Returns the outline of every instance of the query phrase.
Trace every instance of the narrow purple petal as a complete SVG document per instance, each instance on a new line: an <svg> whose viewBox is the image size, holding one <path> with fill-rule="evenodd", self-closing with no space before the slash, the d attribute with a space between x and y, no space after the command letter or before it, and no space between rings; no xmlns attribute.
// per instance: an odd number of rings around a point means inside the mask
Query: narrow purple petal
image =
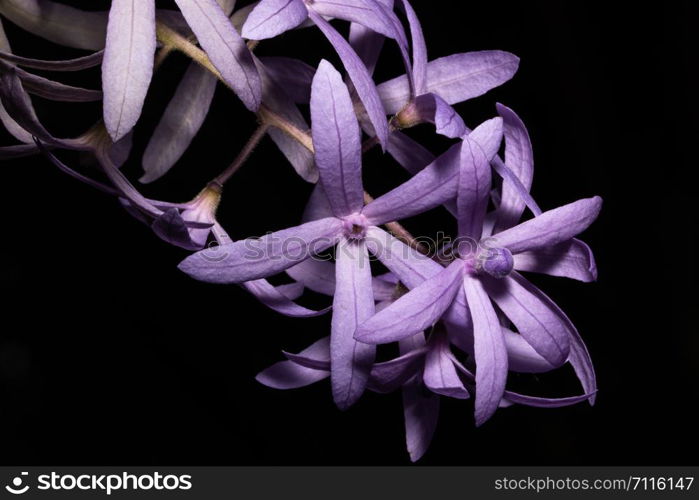
<svg viewBox="0 0 699 500"><path fill-rule="evenodd" d="M329 308L317 311L306 308L297 304L291 299L276 287L272 286L267 280L261 279L244 282L243 286L261 302L271 309L282 314L287 316L305 318L318 316L324 314L329 311Z"/></svg>
<svg viewBox="0 0 699 500"><path fill-rule="evenodd" d="M267 107L301 130L305 130L309 128L304 117L293 102L280 87L269 75L267 69L261 61L253 56L261 81L263 101ZM300 177L308 182L314 183L318 182L318 173L312 153L303 145L279 129L272 127L268 133Z"/></svg>
<svg viewBox="0 0 699 500"><path fill-rule="evenodd" d="M247 108L252 111L256 111L260 106L262 94L260 76L256 68L252 55L245 42L238 33L218 3L214 0L175 0L199 42L224 80L233 90Z"/></svg>
<svg viewBox="0 0 699 500"><path fill-rule="evenodd" d="M602 204L602 198L597 197L583 199L543 213L514 227L497 234L493 238L493 242L498 246L507 248L514 254L526 251L530 251L559 244L569 240L589 227L599 214Z"/></svg>
<svg viewBox="0 0 699 500"><path fill-rule="evenodd" d="M272 388L285 390L304 387L329 377L329 372L325 371L312 369L301 366L291 361L281 361L264 370L257 375L256 379L259 383ZM329 347L329 338L325 337L312 345L299 354L305 356L314 357L328 351Z"/></svg>
<svg viewBox="0 0 699 500"><path fill-rule="evenodd" d="M387 151L401 166L411 174L414 175L435 160L435 156L421 145L400 131L395 131L390 136Z"/></svg>
<svg viewBox="0 0 699 500"><path fill-rule="evenodd" d="M103 51L99 51L86 56L73 59L52 61L50 60L44 60L22 57L6 52L7 49L3 48L0 54L0 59L25 67L49 71L65 72L78 71L98 66L102 62L103 56Z"/></svg>
<svg viewBox="0 0 699 500"><path fill-rule="evenodd" d="M23 83L25 89L30 93L44 98L50 100L66 102L92 102L102 100L103 96L102 92L98 90L86 89L63 84L25 71L17 67L17 73Z"/></svg>
<svg viewBox="0 0 699 500"><path fill-rule="evenodd" d="M335 244L340 237L342 222L335 218L326 218L291 228L268 234L258 239L246 239L200 251L184 259L178 267L187 274L199 280L214 283L237 283L266 277L280 272L317 253L322 251Z"/></svg>
<svg viewBox="0 0 699 500"><path fill-rule="evenodd" d="M332 209L329 201L320 183L315 185L315 186L304 209L302 216L302 221L307 222L333 216Z"/></svg>
<svg viewBox="0 0 699 500"><path fill-rule="evenodd" d="M520 181L522 186L528 193L532 185L534 170L532 145L525 125L516 113L505 106L497 104L498 113L503 118L505 141L505 164ZM525 201L520 195L519 186L514 185L510 179L504 178L500 204L497 210L497 219L494 229L495 234L514 225L520 218L526 205Z"/></svg>
<svg viewBox="0 0 699 500"><path fill-rule="evenodd" d="M107 12L89 12L48 0L1 0L0 5L0 13L22 28L34 34L60 45L81 49L92 50L99 50L104 47L107 28Z"/></svg>
<svg viewBox="0 0 699 500"><path fill-rule="evenodd" d="M395 39L398 38L394 25L389 19L388 13L382 9L376 0L314 0L308 7L316 13L326 18L335 18L360 24L374 31L387 37Z"/></svg>
<svg viewBox="0 0 699 500"><path fill-rule="evenodd" d="M380 142L384 147L387 143L389 132L386 114L373 81L366 67L345 39L320 15L310 9L309 14L312 20L324 34L333 46L341 60L355 89L367 112L369 119Z"/></svg>
<svg viewBox="0 0 699 500"><path fill-rule="evenodd" d="M481 51L456 54L431 61L427 66L427 91L435 93L441 97L449 104L455 104L481 95L509 80L514 74L518 68L519 60L516 56L507 52L497 51ZM387 113L394 114L400 111L410 98L410 92L408 78L404 75L378 85L378 91Z"/></svg>
<svg viewBox="0 0 699 500"><path fill-rule="evenodd" d="M401 220L434 208L456 197L461 143L456 143L440 156L410 179L396 188L379 197L364 207L362 212L374 225L380 225L393 220Z"/></svg>
<svg viewBox="0 0 699 500"><path fill-rule="evenodd" d="M483 223L485 218L491 187L491 174L490 161L479 144L467 136L463 140L460 159L461 163L458 184L457 204L458 222L458 237L471 237L475 242L479 240L483 230Z"/></svg>
<svg viewBox="0 0 699 500"><path fill-rule="evenodd" d="M426 390L420 373L404 385L402 390L407 450L409 454L411 461L415 462L421 458L427 450L432 440L438 420L440 400L439 396ZM401 354L424 347L425 343L424 334L419 334L399 342L399 346Z"/></svg>
<svg viewBox="0 0 699 500"><path fill-rule="evenodd" d="M570 278L585 282L597 281L597 268L593 254L589 246L580 240L574 239L549 247L545 247L532 251L519 253L514 256L514 268L518 270L541 273L553 276Z"/></svg>
<svg viewBox="0 0 699 500"><path fill-rule="evenodd" d="M503 333L507 349L509 370L522 373L541 373L553 370L555 367L538 354L524 338L523 336L503 327Z"/></svg>
<svg viewBox="0 0 699 500"><path fill-rule="evenodd" d="M456 143L441 155L406 182L368 204L362 212L373 224L378 225L394 220L400 220L423 212L440 205L449 200L456 198L461 152L461 143ZM492 158L496 153L502 134L502 119L494 118L483 123L471 132L469 138L478 143L484 151L487 158Z"/></svg>
<svg viewBox="0 0 699 500"><path fill-rule="evenodd" d="M5 154L4 158L18 157L23 156L23 151L29 154L33 154L29 151L36 151L33 141L32 135L19 125L7 112L0 101L0 120L8 132L19 141L28 145L28 147L16 146L12 146L8 148L4 148ZM0 49L3 55L0 58L8 62L12 62L3 56L7 55L11 56L11 46L5 34L1 18L0 20ZM28 106L34 111L30 101Z"/></svg>
<svg viewBox="0 0 699 500"><path fill-rule="evenodd" d="M401 3L406 13L410 29L412 50L412 69L415 91L415 95L419 96L427 92L427 67L428 63L427 56L427 50L422 28L417 15L408 0L401 0Z"/></svg>
<svg viewBox="0 0 699 500"><path fill-rule="evenodd" d="M363 242L343 239L337 246L336 287L333 305L333 313L331 329L331 378L333 398L337 406L342 410L347 409L359 399L365 390L375 356L375 346L369 345L356 341L353 336L356 328L374 314L375 308L371 282L372 278L367 249Z"/></svg>
<svg viewBox="0 0 699 500"><path fill-rule="evenodd" d="M260 40L274 37L296 27L308 18L308 12L303 0L261 0L254 8L249 15L242 29L242 37L253 40Z"/></svg>
<svg viewBox="0 0 699 500"><path fill-rule="evenodd" d="M580 395L571 397L557 398L551 398L537 397L520 394L509 391L505 391L504 396L505 399L513 403L520 404L528 406L546 408L558 408L573 405L590 399L594 397L594 393Z"/></svg>
<svg viewBox="0 0 699 500"><path fill-rule="evenodd" d="M415 288L426 280L439 274L444 268L433 260L407 245L380 228L373 226L367 230L366 242L370 252L374 255L390 270L398 277L403 284L410 289Z"/></svg>
<svg viewBox="0 0 699 500"><path fill-rule="evenodd" d="M330 372L331 355L330 350L331 338L328 336L321 339L305 350L297 354L282 351L286 358L303 367Z"/></svg>
<svg viewBox="0 0 699 500"><path fill-rule="evenodd" d="M450 138L455 138L462 137L466 132L466 127L462 119L449 104L436 94L428 93L417 97L414 102L415 112L423 121L435 124L437 133Z"/></svg>
<svg viewBox="0 0 699 500"><path fill-rule="evenodd" d="M302 104L309 104L311 95L311 85L317 69L300 60L286 57L276 57L269 56L260 58L266 69L269 77L285 92L295 103Z"/></svg>
<svg viewBox="0 0 699 500"><path fill-rule="evenodd" d="M372 369L368 386L370 390L380 393L389 393L396 390L421 371L424 365L425 356L428 351L427 347L423 346L406 352L397 358L381 363L375 363Z"/></svg>
<svg viewBox="0 0 699 500"><path fill-rule="evenodd" d="M385 40L384 36L358 23L351 23L348 40L352 48L357 54L366 67L369 73L373 74Z"/></svg>
<svg viewBox="0 0 699 500"><path fill-rule="evenodd" d="M156 47L155 18L155 0L136 1L132 0L113 0L110 11L106 39L106 45L102 67L102 82L104 93L104 120L108 131L114 141L118 141L132 129L140 117L143 104L151 81Z"/></svg>
<svg viewBox="0 0 699 500"><path fill-rule="evenodd" d="M551 310L546 300L542 300L540 290L516 273L503 279L496 279L483 276L482 281L491 298L514 325L522 336L534 349L538 353L551 364L556 367L565 363L569 354L571 333L564 322L555 311Z"/></svg>
<svg viewBox="0 0 699 500"><path fill-rule="evenodd" d="M151 227L155 234L165 241L173 245L189 250L198 250L203 247L192 239L189 230L177 208L170 208L156 218Z"/></svg>
<svg viewBox="0 0 699 500"><path fill-rule="evenodd" d="M35 154L39 151L37 147L33 144L23 144L19 145L15 145L11 146L0 147L0 160L6 160L26 157L31 156ZM2 109L0 109L0 117L2 112Z"/></svg>
<svg viewBox="0 0 699 500"><path fill-rule="evenodd" d="M144 174L139 180L144 183L149 183L163 176L182 156L200 129L208 113L215 92L217 81L216 77L196 63L191 62L173 97L169 103L148 144L143 157L143 164Z"/></svg>
<svg viewBox="0 0 699 500"><path fill-rule="evenodd" d="M321 184L336 217L343 217L359 211L363 206L363 190L361 174L361 134L348 90L339 74L328 61L322 60L313 81L311 101L312 132L316 164L319 170Z"/></svg>
<svg viewBox="0 0 699 500"><path fill-rule="evenodd" d="M313 258L309 258L285 270L289 276L314 292L329 296L333 296L335 291L335 267L333 263Z"/></svg>
<svg viewBox="0 0 699 500"><path fill-rule="evenodd" d="M468 276L464 280L464 289L471 312L474 328L474 354L476 366L476 383L475 416L476 425L479 426L489 419L497 409L505 389L508 369L508 362L506 346L500 324L489 298L480 281Z"/></svg>
<svg viewBox="0 0 699 500"><path fill-rule="evenodd" d="M451 354L446 334L442 333L436 332L430 342L430 349L427 354L425 361L425 367L423 377L425 385L432 391L441 395L458 399L467 399L471 396L464 386L451 359Z"/></svg>
<svg viewBox="0 0 699 500"><path fill-rule="evenodd" d="M463 261L456 261L435 276L419 285L412 290L359 326L355 334L355 338L363 342L375 344L382 344L407 338L432 326L442 315L452 302L461 283L464 273Z"/></svg>

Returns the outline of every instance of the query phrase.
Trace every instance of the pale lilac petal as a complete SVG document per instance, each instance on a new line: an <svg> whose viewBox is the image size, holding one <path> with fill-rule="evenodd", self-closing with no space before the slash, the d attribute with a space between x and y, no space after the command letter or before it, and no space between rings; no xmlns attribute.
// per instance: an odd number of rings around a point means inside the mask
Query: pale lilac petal
<svg viewBox="0 0 699 500"><path fill-rule="evenodd" d="M384 36L358 23L351 23L348 40L352 48L357 54L366 67L369 73L373 74L385 40Z"/></svg>
<svg viewBox="0 0 699 500"><path fill-rule="evenodd" d="M461 350L468 353L473 353L473 325L469 306L466 300L464 289L460 287L451 306L447 310L444 315L443 320L445 321L451 342Z"/></svg>
<svg viewBox="0 0 699 500"><path fill-rule="evenodd" d="M380 277L374 277L372 280L372 287L375 301L379 302L384 301L389 301L393 299L395 295L396 289L396 284L390 282L385 280Z"/></svg>
<svg viewBox="0 0 699 500"><path fill-rule="evenodd" d="M466 132L466 127L462 119L449 104L436 94L430 93L418 96L414 101L415 111L425 121L434 124L438 133L447 137L452 138L462 137Z"/></svg>
<svg viewBox="0 0 699 500"><path fill-rule="evenodd" d="M44 144L37 140L36 141L35 148L40 151L60 170L70 176L98 190L110 195L118 196L121 194L112 187L101 183L85 176L74 170L66 165L53 155ZM122 200L131 208L134 208L126 200Z"/></svg>
<svg viewBox="0 0 699 500"><path fill-rule="evenodd" d="M594 397L594 393L570 397L558 398L551 398L537 397L519 394L509 391L505 391L504 396L505 399L513 403L534 407L549 408L558 408L573 405L590 399Z"/></svg>
<svg viewBox="0 0 699 500"><path fill-rule="evenodd" d="M152 76L156 43L155 20L155 0L147 0L135 2L131 0L113 0L110 11L106 39L106 45L102 67L102 84L104 92L104 120L108 131L114 141L119 140L131 130L139 119Z"/></svg>
<svg viewBox="0 0 699 500"><path fill-rule="evenodd" d="M8 132L19 141L28 145L28 147L16 146L12 146L8 148L2 148L5 152L4 158L18 157L23 156L23 153L31 154L36 151L33 141L32 135L19 125L7 112L0 101L0 120ZM0 50L4 51L0 57L9 62L13 62L6 59L5 55L11 55L11 46L5 34L1 18L0 20ZM34 111L30 101L29 105L33 113Z"/></svg>
<svg viewBox="0 0 699 500"><path fill-rule="evenodd" d="M422 331L433 325L442 315L452 302L461 283L464 272L463 262L456 261L432 278L425 281L400 298L390 306L379 312L370 319L359 326L355 334L355 338L363 342L375 344L382 344L403 339Z"/></svg>
<svg viewBox="0 0 699 500"><path fill-rule="evenodd" d="M408 0L400 0L406 14L409 24L411 36L412 54L412 71L415 90L415 95L419 96L427 92L427 50L422 28L417 15Z"/></svg>
<svg viewBox="0 0 699 500"><path fill-rule="evenodd" d="M546 301L551 309L555 311L566 324L571 333L569 362L573 368L586 394L591 394L589 401L592 406L595 403L597 387L595 371L589 353L585 344L579 333L573 324L564 312L549 298L540 291L542 300Z"/></svg>
<svg viewBox="0 0 699 500"><path fill-rule="evenodd" d="M528 132L524 124L514 111L501 104L497 104L498 113L503 118L505 141L505 164L520 181L528 193L532 184L534 171L532 147ZM503 181L501 201L497 211L497 221L493 232L497 233L516 224L525 209L525 201L520 195L520 191L507 177Z"/></svg>
<svg viewBox="0 0 699 500"><path fill-rule="evenodd" d="M253 40L260 40L274 37L296 27L305 21L308 17L308 13L307 8L303 0L261 0L250 13L242 29L242 37Z"/></svg>
<svg viewBox="0 0 699 500"><path fill-rule="evenodd" d="M389 133L386 115L376 88L366 67L345 39L321 16L312 10L308 12L310 17L330 42L339 56L354 86L358 96L365 108L372 126L381 144L385 147L388 140Z"/></svg>
<svg viewBox="0 0 699 500"><path fill-rule="evenodd" d="M102 62L103 56L103 51L96 52L87 56L65 60L44 60L22 57L7 52L8 49L2 47L1 38L0 39L0 48L2 48L0 52L0 59L25 67L49 71L65 72L78 71L98 66Z"/></svg>
<svg viewBox="0 0 699 500"><path fill-rule="evenodd" d="M266 280L261 279L244 282L243 286L261 302L271 309L287 316L303 318L319 316L329 311L329 308L317 311L306 308L297 304L287 296L282 293L278 288L273 286Z"/></svg>
<svg viewBox="0 0 699 500"><path fill-rule="evenodd" d="M163 176L182 156L200 129L208 113L215 92L217 81L216 77L196 63L191 63L175 92L153 134L144 153L143 162L144 175L138 180L144 183L149 183Z"/></svg>
<svg viewBox="0 0 699 500"><path fill-rule="evenodd" d="M473 322L474 334L474 354L476 366L476 383L475 416L476 425L479 426L489 419L497 409L504 392L507 377L508 365L507 350L500 324L493 307L487 294L479 280L467 275L463 282L467 301L470 307Z"/></svg>
<svg viewBox="0 0 699 500"><path fill-rule="evenodd" d="M596 197L584 199L545 212L540 215L495 235L492 240L495 245L508 248L514 254L555 245L569 240L586 229L597 217L602 207L602 198Z"/></svg>
<svg viewBox="0 0 699 500"><path fill-rule="evenodd" d="M400 131L395 131L390 136L387 151L401 166L411 174L414 175L435 160L435 156L421 145Z"/></svg>
<svg viewBox="0 0 699 500"><path fill-rule="evenodd" d="M401 220L429 210L440 205L456 196L461 143L456 143L440 156L410 179L391 191L379 197L364 207L362 213L369 219L372 224L379 225L395 220Z"/></svg>
<svg viewBox="0 0 699 500"><path fill-rule="evenodd" d="M464 386L451 360L449 345L446 335L442 333L435 333L433 338L430 341L430 348L425 359L425 367L423 375L423 379L425 384L431 391L444 396L460 399L467 399L471 396Z"/></svg>
<svg viewBox="0 0 699 500"><path fill-rule="evenodd" d="M287 269L286 272L289 276L314 292L329 296L333 296L335 291L335 267L333 263L313 258L309 258Z"/></svg>
<svg viewBox="0 0 699 500"><path fill-rule="evenodd" d="M540 291L533 285L516 273L502 279L496 279L483 276L482 281L491 298L514 325L526 341L545 359L554 366L560 366L567 361L570 349L570 337L572 333L556 312L549 307L548 301L542 300Z"/></svg>
<svg viewBox="0 0 699 500"><path fill-rule="evenodd" d="M439 274L444 268L429 257L410 247L382 229L371 225L367 230L366 243L369 251L379 259L381 263L394 273L406 287L410 289L415 288L426 280Z"/></svg>
<svg viewBox="0 0 699 500"><path fill-rule="evenodd" d="M400 220L423 212L440 205L456 197L460 162L461 143L456 143L441 155L406 182L368 204L362 212L373 224L378 225L394 220ZM499 117L488 120L472 131L469 137L480 145L489 159L497 153L495 144L499 144L502 133L502 121Z"/></svg>
<svg viewBox="0 0 699 500"><path fill-rule="evenodd" d="M375 346L357 342L353 336L356 328L374 314L375 306L372 290L372 277L368 254L363 242L343 239L338 245L336 253L336 288L334 297L330 347L331 357L331 379L333 398L337 406L343 410L348 408L358 400L364 392L375 357Z"/></svg>
<svg viewBox="0 0 699 500"><path fill-rule="evenodd" d="M535 351L523 336L503 327L503 333L508 354L508 360L509 370L522 373L541 373L550 371L556 368Z"/></svg>
<svg viewBox="0 0 699 500"><path fill-rule="evenodd" d="M291 389L303 387L327 378L330 375L328 371L317 370L304 367L291 361L281 361L262 371L256 377L257 381L266 386L277 389ZM329 347L329 338L325 337L312 345L299 354L305 356L314 357L328 351Z"/></svg>
<svg viewBox="0 0 699 500"><path fill-rule="evenodd" d="M295 282L281 285L274 287L274 288L285 297L290 300L296 300L302 296L304 291L304 286L302 283Z"/></svg>
<svg viewBox="0 0 699 500"><path fill-rule="evenodd" d="M514 74L518 68L519 60L516 56L507 52L499 51L481 51L456 54L431 61L427 66L427 91L437 94L449 104L455 104L479 96L509 80ZM410 91L408 77L404 75L378 85L378 91L387 113L394 114L400 111L410 98Z"/></svg>
<svg viewBox="0 0 699 500"><path fill-rule="evenodd" d="M327 218L265 235L258 239L247 239L197 252L183 260L178 267L184 272L198 280L214 283L237 283L266 277L280 272L317 253L321 252L336 243L340 237L342 222L335 218Z"/></svg>
<svg viewBox="0 0 699 500"><path fill-rule="evenodd" d="M335 215L340 218L359 211L363 206L363 190L361 174L361 134L348 90L339 74L328 61L322 60L313 81L311 100L312 132L316 164L319 170L321 183Z"/></svg>
<svg viewBox="0 0 699 500"><path fill-rule="evenodd" d="M245 42L237 32L229 19L215 0L175 0L199 42L224 80L233 90L249 110L255 111L259 108L262 98L261 81L252 56Z"/></svg>
<svg viewBox="0 0 699 500"><path fill-rule="evenodd" d="M283 90L285 94L298 104L309 104L311 95L311 86L316 70L317 69L300 60L286 57L276 57L269 56L260 58L266 69L269 77Z"/></svg>
<svg viewBox="0 0 699 500"><path fill-rule="evenodd" d="M328 336L321 339L302 352L297 354L282 351L284 355L288 359L301 366L315 370L330 371L331 356L330 352L331 338Z"/></svg>
<svg viewBox="0 0 699 500"><path fill-rule="evenodd" d="M396 33L395 27L389 18L389 13L380 7L380 4L374 0L315 0L308 6L316 13L327 18L335 18L360 24L378 33L390 38L398 39L400 35Z"/></svg>
<svg viewBox="0 0 699 500"><path fill-rule="evenodd" d="M173 245L189 250L199 250L203 246L192 240L189 229L182 218L178 209L174 208L170 208L154 220L151 227L155 234L165 241Z"/></svg>
<svg viewBox="0 0 699 500"><path fill-rule="evenodd" d="M536 250L519 253L514 256L514 268L518 270L548 274L552 276L565 277L587 282L597 281L597 268L593 254L589 246L580 240L574 239L553 246L540 248Z"/></svg>
<svg viewBox="0 0 699 500"><path fill-rule="evenodd" d="M22 82L19 78L17 68L0 60L0 101L8 115L16 124L31 135L50 145L54 145L65 146L63 142L54 138L43 126L39 121L31 102L30 98L24 89Z"/></svg>
<svg viewBox="0 0 699 500"><path fill-rule="evenodd" d="M102 100L103 96L102 92L98 90L86 89L63 84L25 71L17 67L17 75L20 77L27 92L44 98L50 100L66 102L92 102Z"/></svg>
<svg viewBox="0 0 699 500"><path fill-rule="evenodd" d="M419 374L404 385L402 390L406 439L407 448L411 461L415 462L423 456L430 444L436 428L439 414L440 396L425 390L421 375ZM412 350L419 349L425 345L423 333L399 342L400 353L404 354Z"/></svg>
<svg viewBox="0 0 699 500"><path fill-rule="evenodd" d="M467 136L463 140L460 159L461 166L459 175L457 199L458 227L459 238L468 237L478 242L483 231L483 223L485 218L491 187L491 174L490 161L479 144Z"/></svg>
<svg viewBox="0 0 699 500"><path fill-rule="evenodd" d="M304 117L294 103L276 83L269 77L267 69L261 61L253 56L261 81L263 101L267 107L301 130L308 130L308 126ZM318 173L312 153L303 145L276 127L271 127L268 132L269 135L301 178L311 183L316 183L318 179Z"/></svg>
<svg viewBox="0 0 699 500"><path fill-rule="evenodd" d="M294 266L286 270L288 275L309 289L315 292L330 296L334 296L335 286L335 267L333 263L315 258L311 258L305 260ZM387 281L378 277L372 279L374 295L376 301L388 300L392 298L395 288L395 284Z"/></svg>
<svg viewBox="0 0 699 500"><path fill-rule="evenodd" d="M60 45L81 49L92 50L99 50L104 47L107 28L107 12L88 12L48 0L1 0L0 5L0 13L19 26L28 31Z"/></svg>
<svg viewBox="0 0 699 500"><path fill-rule="evenodd" d="M332 209L329 201L320 183L317 183L313 190L302 215L302 221L307 222L333 216Z"/></svg>
<svg viewBox="0 0 699 500"><path fill-rule="evenodd" d="M371 371L368 387L372 391L380 393L389 393L396 390L421 371L424 365L425 356L428 351L428 347L424 346L406 352L397 358L381 363L375 363Z"/></svg>
<svg viewBox="0 0 699 500"><path fill-rule="evenodd" d="M32 144L23 144L19 145L15 145L11 146L0 147L0 160L6 160L26 157L31 156L35 154L39 151L36 145ZM2 111L0 108L0 117Z"/></svg>

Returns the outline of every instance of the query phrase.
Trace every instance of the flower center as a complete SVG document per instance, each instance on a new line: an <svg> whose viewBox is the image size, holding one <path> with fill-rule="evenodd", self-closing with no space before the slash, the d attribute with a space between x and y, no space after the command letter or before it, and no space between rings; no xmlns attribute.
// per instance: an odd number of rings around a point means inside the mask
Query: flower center
<svg viewBox="0 0 699 500"><path fill-rule="evenodd" d="M343 218L343 228L345 236L349 239L359 240L365 238L368 225L368 221L366 217L359 213L355 213Z"/></svg>
<svg viewBox="0 0 699 500"><path fill-rule="evenodd" d="M476 270L483 271L492 276L499 279L505 277L511 273L513 269L514 263L513 257L510 251L506 248L484 248L478 255L477 259Z"/></svg>

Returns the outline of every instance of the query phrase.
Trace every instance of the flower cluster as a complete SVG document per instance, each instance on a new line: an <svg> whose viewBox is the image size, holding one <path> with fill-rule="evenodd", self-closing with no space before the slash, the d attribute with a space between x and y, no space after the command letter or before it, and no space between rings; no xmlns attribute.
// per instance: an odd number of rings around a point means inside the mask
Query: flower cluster
<svg viewBox="0 0 699 500"><path fill-rule="evenodd" d="M498 408L515 404L550 408L595 400L596 382L588 351L573 324L554 302L520 273L533 272L590 282L596 279L595 262L588 246L575 237L596 220L602 200L594 196L543 212L532 198L533 158L529 136L521 119L510 108L497 103L495 116L471 130L451 106L482 95L509 80L518 68L517 56L497 50L452 54L429 62L421 24L408 0L263 0L236 9L235 0L176 0L179 11L156 9L155 0L113 0L110 12L87 12L46 0L2 0L0 13L16 25L58 44L91 51L81 58L53 62L14 55L0 25L0 120L20 144L0 148L0 159L42 152L62 171L114 197L165 242L193 251L178 267L195 279L213 283L239 284L274 310L294 318L330 314L329 335L257 374L258 382L277 389L298 388L329 378L333 400L340 409L350 408L368 390L380 393L402 390L407 448L412 461L424 455L436 427L440 398L474 399L476 426L485 423ZM143 184L160 179L178 161L204 122L218 81L230 88L261 124L234 162L186 204L146 199L118 168L130 155L132 130L137 123L155 70L173 50L193 59L142 156ZM300 225L255 238L233 240L217 221L216 213L225 184L265 136L269 136L304 180L316 184ZM102 100L103 118L78 138L57 138L47 131L34 111L31 96L67 102ZM341 69L322 59L315 68L293 58L254 56L257 42L300 28L319 29L342 63ZM561 398L534 397L507 390L508 372L542 373L569 363L582 383L581 395ZM412 174L409 180L375 199L367 193L362 181L362 154L378 146ZM455 219L459 234L436 252L430 252L398 222L443 205ZM29 70L78 71L102 64L102 90L73 87L36 75ZM384 43L397 45L406 74L376 85L372 76ZM423 124L450 140L451 146L435 155L402 131ZM63 163L55 154L61 150L87 151L101 172L82 172ZM306 289L332 297L332 307L316 311L296 303ZM399 357L377 362L377 344L397 343ZM285 272L293 283L274 287L266 278ZM347 40L329 21L350 22Z"/></svg>

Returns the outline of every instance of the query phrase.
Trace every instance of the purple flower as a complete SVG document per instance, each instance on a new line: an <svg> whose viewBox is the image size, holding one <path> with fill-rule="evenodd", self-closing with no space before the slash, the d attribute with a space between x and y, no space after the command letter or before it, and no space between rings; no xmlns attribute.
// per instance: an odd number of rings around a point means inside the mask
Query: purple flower
<svg viewBox="0 0 699 500"><path fill-rule="evenodd" d="M360 133L349 93L337 71L328 62L322 61L314 79L311 102L313 144L322 187L333 215L308 222L299 226L269 234L257 240L243 240L221 247L222 257L213 259L204 251L191 255L180 264L180 269L197 279L219 283L238 283L261 278L280 272L332 246L337 244L336 283L334 294L331 345L333 396L339 407L346 408L358 399L364 390L374 357L374 347L356 342L353 337L355 327L374 314L374 302L371 271L368 262L368 253L383 254L395 239L376 226L392 220L408 217L443 203L455 190L434 188L441 180L433 178L422 184L422 178L411 180L365 206L361 175L361 154ZM438 159L434 172L458 172L458 166L451 165L459 159L451 151Z"/></svg>
<svg viewBox="0 0 699 500"><path fill-rule="evenodd" d="M544 213L513 227L507 227L490 238L483 229L491 186L490 162L479 143L468 136L462 142L457 204L459 238L453 247L457 254L454 261L439 273L414 287L410 292L360 326L354 336L362 342L383 343L404 339L420 332L436 322L446 313L445 319L457 328L460 345L471 345L476 365L476 424L481 425L496 410L504 394L508 365L507 347L499 319L492 304L491 299L517 328L520 334L540 356L553 366L559 366L569 359L571 352L571 339L578 337L571 323L544 294L514 271L517 254L528 252L546 259L546 252L555 249L569 251L571 238L586 229L598 215L601 205L601 198L584 199ZM519 190L508 188L507 179L496 218L516 222L524 208L524 203L517 196ZM531 178L531 154L511 170L527 171L521 175ZM513 114L507 116L506 128L519 128Z"/></svg>

